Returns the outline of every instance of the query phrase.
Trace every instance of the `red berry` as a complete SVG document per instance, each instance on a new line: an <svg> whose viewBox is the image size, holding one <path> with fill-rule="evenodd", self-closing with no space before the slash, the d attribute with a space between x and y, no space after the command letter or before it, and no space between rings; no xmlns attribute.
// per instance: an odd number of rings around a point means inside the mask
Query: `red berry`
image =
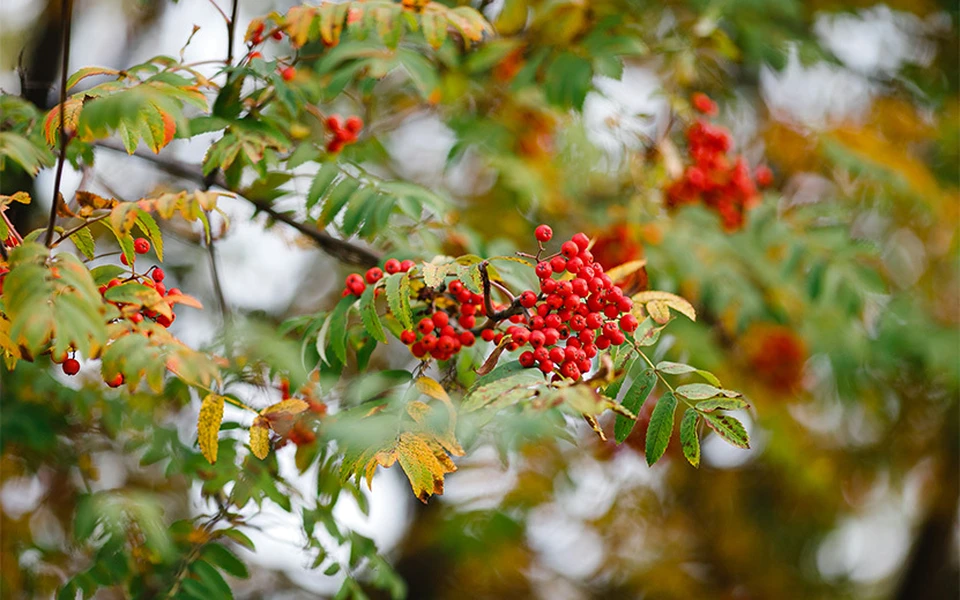
<svg viewBox="0 0 960 600"><path fill-rule="evenodd" d="M518 360L521 365L526 368L529 368L534 366L536 362L533 352L525 351L519 355Z"/></svg>
<svg viewBox="0 0 960 600"><path fill-rule="evenodd" d="M138 312L131 315L130 319L134 324L138 324L142 322L144 319L143 313Z"/></svg>
<svg viewBox="0 0 960 600"><path fill-rule="evenodd" d="M592 368L592 364L590 360L586 358L578 360L577 365L581 374L585 374Z"/></svg>
<svg viewBox="0 0 960 600"><path fill-rule="evenodd" d="M400 341L406 345L410 345L416 342L416 334L411 330L403 330L400 335Z"/></svg>
<svg viewBox="0 0 960 600"><path fill-rule="evenodd" d="M286 81L292 80L296 75L296 69L292 66L288 66L283 68L280 73L282 78Z"/></svg>
<svg viewBox="0 0 960 600"><path fill-rule="evenodd" d="M554 273L561 273L566 270L567 266L566 260L561 256L556 256L550 260L550 265Z"/></svg>
<svg viewBox="0 0 960 600"><path fill-rule="evenodd" d="M250 53L247 60L251 61L255 59L262 59L262 55L260 52L257 51Z"/></svg>
<svg viewBox="0 0 960 600"><path fill-rule="evenodd" d="M446 335L440 337L437 343L437 349L446 354L454 351L455 345L455 341L453 337Z"/></svg>
<svg viewBox="0 0 960 600"><path fill-rule="evenodd" d="M575 257L580 253L580 249L576 243L572 241L568 241L563 243L561 247L561 254L569 259Z"/></svg>
<svg viewBox="0 0 960 600"><path fill-rule="evenodd" d="M167 328L172 324L176 317L172 312L170 317L161 314L157 316L156 320L157 324Z"/></svg>
<svg viewBox="0 0 960 600"><path fill-rule="evenodd" d="M426 335L422 338L420 342L426 351L431 352L435 349L438 341L437 337L431 333Z"/></svg>
<svg viewBox="0 0 960 600"><path fill-rule="evenodd" d="M540 361L539 367L540 371L546 374L550 373L555 368L554 362L550 360Z"/></svg>
<svg viewBox="0 0 960 600"><path fill-rule="evenodd" d="M491 329L485 329L481 331L481 339L487 342L490 342L494 340L496 333Z"/></svg>
<svg viewBox="0 0 960 600"><path fill-rule="evenodd" d="M400 271L400 261L394 258L389 258L384 264L384 269L388 274L392 274L396 273Z"/></svg>
<svg viewBox="0 0 960 600"><path fill-rule="evenodd" d="M565 350L558 347L554 347L549 350L549 359L555 362L562 362L565 357Z"/></svg>
<svg viewBox="0 0 960 600"><path fill-rule="evenodd" d="M166 292L166 288L164 284L160 283L156 283L155 285L154 283L154 288L159 295L163 296Z"/></svg>
<svg viewBox="0 0 960 600"><path fill-rule="evenodd" d="M550 263L543 261L536 265L535 272L538 278L542 280L547 279L553 274L553 269Z"/></svg>
<svg viewBox="0 0 960 600"><path fill-rule="evenodd" d="M125 265L129 266L129 262L126 255L127 254L121 253L120 260L123 265Z"/></svg>
<svg viewBox="0 0 960 600"><path fill-rule="evenodd" d="M363 125L363 121L359 117L355 116L351 116L346 119L344 126L347 131L351 133L356 134L362 129Z"/></svg>
<svg viewBox="0 0 960 600"><path fill-rule="evenodd" d="M476 324L476 318L471 315L463 315L458 320L459 324L465 329L472 329Z"/></svg>
<svg viewBox="0 0 960 600"><path fill-rule="evenodd" d="M557 289L558 282L553 279L547 278L541 280L540 285L541 291L548 294L553 292Z"/></svg>
<svg viewBox="0 0 960 600"><path fill-rule="evenodd" d="M291 397L290 392L290 384L288 380L282 379L280 384L280 388L282 399L286 400Z"/></svg>
<svg viewBox="0 0 960 600"><path fill-rule="evenodd" d="M429 318L423 318L418 322L417 327L421 334L428 334L433 331L434 327L434 322Z"/></svg>
<svg viewBox="0 0 960 600"><path fill-rule="evenodd" d="M261 34L257 33L252 36L251 41L254 45L257 45L263 42L263 38Z"/></svg>
<svg viewBox="0 0 960 600"><path fill-rule="evenodd" d="M422 358L426 355L427 351L423 346L422 342L415 342L411 347L411 351L413 355L417 358Z"/></svg>
<svg viewBox="0 0 960 600"><path fill-rule="evenodd" d="M374 284L378 281L383 277L383 271L377 267L373 267L366 272L365 277L366 282L370 284Z"/></svg>
<svg viewBox="0 0 960 600"><path fill-rule="evenodd" d="M156 268L151 272L151 276L154 281L159 283L163 281L165 277L164 271L160 268Z"/></svg>
<svg viewBox="0 0 960 600"><path fill-rule="evenodd" d="M717 111L717 104L705 94L700 92L696 92L691 96L692 103L695 109L700 112L707 115L714 115Z"/></svg>
<svg viewBox="0 0 960 600"><path fill-rule="evenodd" d="M572 281L572 289L573 293L578 295L582 297L586 297L589 292L589 287L586 280L578 277Z"/></svg>
<svg viewBox="0 0 960 600"><path fill-rule="evenodd" d="M366 288L366 284L362 281L355 281L349 285L349 289L351 294L358 297L362 296L362 295Z"/></svg>
<svg viewBox="0 0 960 600"><path fill-rule="evenodd" d="M328 116L325 122L327 128L334 132L342 129L342 119L340 115L336 114L331 114L333 115Z"/></svg>
<svg viewBox="0 0 960 600"><path fill-rule="evenodd" d="M571 273L579 273L583 267L583 261L579 257L575 257L567 261L566 267L567 271Z"/></svg>
<svg viewBox="0 0 960 600"><path fill-rule="evenodd" d="M534 330L529 335L529 341L530 345L534 348L538 348L542 346L545 342L545 335L542 330Z"/></svg>
<svg viewBox="0 0 960 600"><path fill-rule="evenodd" d="M589 247L590 241L588 237L583 233L581 232L574 235L571 239L578 247L580 251L585 251Z"/></svg>
<svg viewBox="0 0 960 600"><path fill-rule="evenodd" d="M531 308L535 306L537 302L537 295L532 291L528 290L523 292L520 296L520 305L526 308Z"/></svg>
<svg viewBox="0 0 960 600"><path fill-rule="evenodd" d="M410 260L405 260L401 262L401 267L400 271L402 272L406 272L408 271L415 266L415 265L414 261Z"/></svg>
<svg viewBox="0 0 960 600"><path fill-rule="evenodd" d="M639 322L633 314L624 314L620 319L619 323L622 330L628 333L635 332L639 325Z"/></svg>
<svg viewBox="0 0 960 600"><path fill-rule="evenodd" d="M62 362L62 369L65 374L70 376L74 376L79 372L80 368L80 362L73 358L68 358Z"/></svg>
<svg viewBox="0 0 960 600"><path fill-rule="evenodd" d="M282 40L283 38L283 32L278 30L279 31L275 31L271 34L274 40Z"/></svg>
<svg viewBox="0 0 960 600"><path fill-rule="evenodd" d="M576 361L569 361L563 363L560 370L562 375L571 379L580 379L580 371L575 362Z"/></svg>
<svg viewBox="0 0 960 600"><path fill-rule="evenodd" d="M540 224L535 230L535 238L540 242L547 242L551 240L553 234L552 230L549 226L545 224Z"/></svg>
<svg viewBox="0 0 960 600"><path fill-rule="evenodd" d="M474 345L475 341L475 335L470 331L465 331L459 334L459 340L463 347L470 347Z"/></svg>
<svg viewBox="0 0 960 600"><path fill-rule="evenodd" d="M265 29L265 25L263 22L259 22L254 29L254 35L262 35Z"/></svg>
<svg viewBox="0 0 960 600"><path fill-rule="evenodd" d="M449 317L447 313L438 311L439 312L434 313L431 318L434 324L438 328L443 328L449 324Z"/></svg>
<svg viewBox="0 0 960 600"><path fill-rule="evenodd" d="M760 165L756 168L755 175L756 183L761 187L768 187L773 183L774 177L772 170L766 165Z"/></svg>
<svg viewBox="0 0 960 600"><path fill-rule="evenodd" d="M118 373L114 378L106 382L107 385L112 388L116 388L120 386L124 383L124 376L122 373Z"/></svg>

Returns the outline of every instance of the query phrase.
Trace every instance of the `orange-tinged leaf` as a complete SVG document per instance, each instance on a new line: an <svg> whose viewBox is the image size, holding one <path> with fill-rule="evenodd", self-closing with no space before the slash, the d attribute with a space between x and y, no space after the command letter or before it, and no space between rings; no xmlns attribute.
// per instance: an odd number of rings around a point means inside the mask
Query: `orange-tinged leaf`
<svg viewBox="0 0 960 600"><path fill-rule="evenodd" d="M633 302L637 304L648 304L648 313L650 309L649 304L657 301L663 305L655 307L654 310L659 312L665 307L673 309L687 317L692 321L696 321L696 312L693 306L685 299L680 296L668 292L658 291L644 291L632 296Z"/></svg>
<svg viewBox="0 0 960 600"><path fill-rule="evenodd" d="M67 99L63 106L64 110L64 129L68 135L72 134L76 132L83 103L82 97L76 96ZM47 142L52 146L57 145L59 136L60 120L60 107L58 105L49 111L44 121L44 134Z"/></svg>
<svg viewBox="0 0 960 600"><path fill-rule="evenodd" d="M140 213L138 203L124 202L116 205L111 212L110 219L111 224L114 230L122 235L129 234L132 230Z"/></svg>
<svg viewBox="0 0 960 600"><path fill-rule="evenodd" d="M218 448L218 436L223 417L224 407L224 397L217 394L209 393L202 401L198 419L198 441L203 456L212 464L216 464Z"/></svg>
<svg viewBox="0 0 960 600"><path fill-rule="evenodd" d="M181 304L199 309L203 308L199 300L189 295L180 293L181 294L169 294L164 297L164 301L169 305L177 304Z"/></svg>
<svg viewBox="0 0 960 600"><path fill-rule="evenodd" d="M113 208L120 203L115 199L107 199L88 191L78 190L75 196L78 203L82 208L88 208L91 212L98 209ZM81 209L81 214L84 212Z"/></svg>
<svg viewBox="0 0 960 600"><path fill-rule="evenodd" d="M104 67L95 67L94 66L81 68L70 76L67 81L66 89L69 90L86 77L101 75L110 75L115 76L120 74L119 71Z"/></svg>
<svg viewBox="0 0 960 600"><path fill-rule="evenodd" d="M288 433L294 422L296 416L306 410L309 405L304 401L299 399L291 398L269 406L260 412L260 416L267 422L268 426L281 435Z"/></svg>
<svg viewBox="0 0 960 600"><path fill-rule="evenodd" d="M269 452L269 432L270 430L268 422L263 418L258 416L254 421L250 429L250 439L249 441L251 449L254 455L261 460L265 459Z"/></svg>

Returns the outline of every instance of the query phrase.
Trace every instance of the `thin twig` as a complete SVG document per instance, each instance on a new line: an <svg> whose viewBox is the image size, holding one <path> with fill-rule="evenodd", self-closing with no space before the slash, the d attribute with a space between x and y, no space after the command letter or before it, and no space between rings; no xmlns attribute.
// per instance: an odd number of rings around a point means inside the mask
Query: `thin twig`
<svg viewBox="0 0 960 600"><path fill-rule="evenodd" d="M104 214L88 220L77 226L61 234L53 243L51 247L54 247L77 232L95 223L109 217L111 213L108 212Z"/></svg>
<svg viewBox="0 0 960 600"><path fill-rule="evenodd" d="M52 242L57 215L57 208L63 169L66 158L66 151L69 141L65 132L65 107L69 62L73 0L62 0L61 4L62 10L61 20L62 52L61 80L59 94L59 135L60 149L54 185L49 219L45 236L45 246L50 247Z"/></svg>
<svg viewBox="0 0 960 600"><path fill-rule="evenodd" d="M230 20L226 14L217 3L215 0L209 0L210 2L217 11L221 15L225 22L229 24Z"/></svg>
<svg viewBox="0 0 960 600"><path fill-rule="evenodd" d="M380 263L382 257L377 253L332 236L324 231L305 224L284 213L279 212L267 203L244 198L239 191L228 186L222 175L218 175L213 182L217 187L234 193L274 219L295 229L305 236L311 239L325 252L347 264L365 267L372 267ZM204 183L204 175L199 167L171 159L165 158L138 150L133 155L152 164L160 170L175 176L200 183ZM126 150L120 145L107 141L95 143L95 146L126 154Z"/></svg>
<svg viewBox="0 0 960 600"><path fill-rule="evenodd" d="M230 18L227 21L228 47L226 63L228 67L232 66L234 42L235 28L238 15L239 0L233 0Z"/></svg>

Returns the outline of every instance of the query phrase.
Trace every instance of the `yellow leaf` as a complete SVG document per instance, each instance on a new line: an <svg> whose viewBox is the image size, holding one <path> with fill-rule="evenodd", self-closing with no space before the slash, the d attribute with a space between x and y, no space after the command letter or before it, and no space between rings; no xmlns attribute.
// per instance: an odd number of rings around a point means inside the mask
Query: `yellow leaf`
<svg viewBox="0 0 960 600"><path fill-rule="evenodd" d="M669 305L666 302L658 300L647 302L646 307L647 312L654 321L662 325L666 324L670 319Z"/></svg>
<svg viewBox="0 0 960 600"><path fill-rule="evenodd" d="M202 401L198 419L198 440L201 451L205 458L212 464L216 463L218 448L218 435L223 416L224 406L224 399L221 395L210 393Z"/></svg>
<svg viewBox="0 0 960 600"><path fill-rule="evenodd" d="M615 284L630 275L638 271L646 265L646 259L640 259L627 262L612 268L605 272Z"/></svg>
<svg viewBox="0 0 960 600"><path fill-rule="evenodd" d="M258 416L254 421L250 429L250 446L254 455L261 460L265 459L269 452L269 423L262 417Z"/></svg>
<svg viewBox="0 0 960 600"><path fill-rule="evenodd" d="M658 301L667 307L673 309L687 317L692 321L696 321L696 312L693 306L685 299L680 296L668 292L658 291L643 291L633 296L632 299L636 304L644 304ZM653 310L660 310L663 306L658 306ZM650 310L648 305L648 312Z"/></svg>
<svg viewBox="0 0 960 600"><path fill-rule="evenodd" d="M416 380L416 388L422 393L432 398L448 403L451 401L449 396L442 386L438 382L431 378L426 376L422 376Z"/></svg>
<svg viewBox="0 0 960 600"><path fill-rule="evenodd" d="M397 460L409 479L413 492L421 502L426 503L430 495L443 494L443 483L445 474L456 470L455 466L441 449L434 447L421 435L410 433L402 433L398 440L396 450ZM438 454L444 458L439 459Z"/></svg>

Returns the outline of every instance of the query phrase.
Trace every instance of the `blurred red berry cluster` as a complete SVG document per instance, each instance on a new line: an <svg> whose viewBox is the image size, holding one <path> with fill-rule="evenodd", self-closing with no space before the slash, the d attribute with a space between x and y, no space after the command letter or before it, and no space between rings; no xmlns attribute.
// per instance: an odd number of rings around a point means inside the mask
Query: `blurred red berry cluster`
<svg viewBox="0 0 960 600"><path fill-rule="evenodd" d="M345 282L345 287L341 295L345 297L351 294L358 297L362 295L366 288L367 284L373 285L383 278L384 274L392 274L400 272L407 272L416 264L411 260L400 261L395 258L390 258L385 261L383 269L376 267L369 268L364 276L354 273L347 276Z"/></svg>
<svg viewBox="0 0 960 600"><path fill-rule="evenodd" d="M326 119L326 126L333 136L327 146L328 153L337 153L341 151L343 147L357 141L359 132L363 129L363 122L358 116L350 116L344 121L339 115L333 114Z"/></svg>
<svg viewBox="0 0 960 600"><path fill-rule="evenodd" d="M761 165L753 175L743 156L731 156L732 140L729 130L713 124L704 118L697 118L686 131L690 164L679 179L667 188L667 204L670 208L700 202L716 211L727 230L738 230L743 224L746 210L753 207L759 200L757 185L768 185L772 183L772 172L766 167ZM717 114L717 105L703 93L693 95L693 106L706 117Z"/></svg>

